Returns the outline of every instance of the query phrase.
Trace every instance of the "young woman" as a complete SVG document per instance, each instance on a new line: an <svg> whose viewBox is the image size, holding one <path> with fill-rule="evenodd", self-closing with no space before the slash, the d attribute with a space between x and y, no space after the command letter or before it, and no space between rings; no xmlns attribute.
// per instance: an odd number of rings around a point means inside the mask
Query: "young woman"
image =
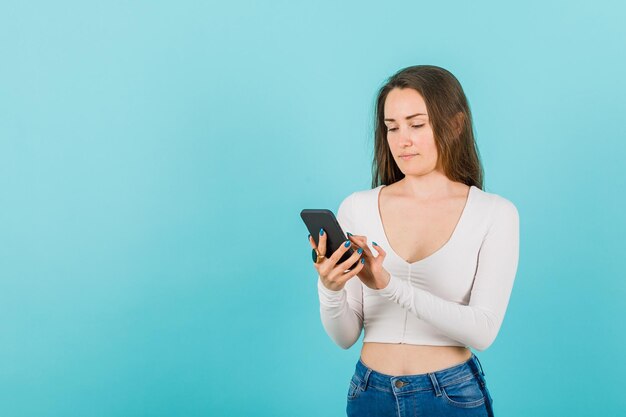
<svg viewBox="0 0 626 417"><path fill-rule="evenodd" d="M335 253L326 254L326 235L320 230L319 245L309 236L309 241L316 256L321 319L326 332L342 348L346 349L355 344L364 328L363 346L347 393L347 415L353 416L493 416L492 401L480 362L470 348L483 352L494 342L504 318L517 270L519 254L519 216L516 206L504 197L483 190L482 169L473 134L472 118L466 97L457 79L448 71L437 66L422 65L405 68L389 78L377 97L372 189L355 191L342 201L337 211L337 219L349 238ZM350 246L358 249L346 262L336 263Z"/></svg>

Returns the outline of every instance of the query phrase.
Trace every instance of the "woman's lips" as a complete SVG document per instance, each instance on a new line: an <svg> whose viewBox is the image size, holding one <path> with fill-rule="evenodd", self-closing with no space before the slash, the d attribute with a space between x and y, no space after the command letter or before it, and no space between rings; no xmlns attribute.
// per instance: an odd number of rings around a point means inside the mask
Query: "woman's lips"
<svg viewBox="0 0 626 417"><path fill-rule="evenodd" d="M413 155L400 156L401 159L405 160L409 160L418 154L411 154Z"/></svg>

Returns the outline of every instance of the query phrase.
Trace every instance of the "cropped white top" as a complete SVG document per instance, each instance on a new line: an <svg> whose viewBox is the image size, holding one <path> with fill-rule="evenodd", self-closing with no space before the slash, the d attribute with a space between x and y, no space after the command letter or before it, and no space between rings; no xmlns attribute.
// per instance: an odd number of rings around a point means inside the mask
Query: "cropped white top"
<svg viewBox="0 0 626 417"><path fill-rule="evenodd" d="M378 254L370 242L375 241L388 254L382 264L392 277L385 288L375 290L363 285L357 275L350 279L340 291L327 289L318 277L318 289L321 319L324 329L334 342L346 350L359 339L364 327L364 342L399 343L422 345L453 346L470 347L482 352L493 343L501 326L508 304L517 270L519 254L519 217L517 208L512 202L496 194L486 192L475 186L471 186L465 206L456 227L448 241L434 253L414 263L409 263L394 252L386 239L378 206L378 196L382 186L354 192L342 201L337 211L337 219L344 232L366 236L372 254Z"/></svg>

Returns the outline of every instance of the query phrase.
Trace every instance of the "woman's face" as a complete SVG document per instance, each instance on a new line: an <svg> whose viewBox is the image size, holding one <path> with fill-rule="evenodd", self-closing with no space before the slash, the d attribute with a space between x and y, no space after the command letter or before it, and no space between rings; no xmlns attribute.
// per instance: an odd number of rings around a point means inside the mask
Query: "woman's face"
<svg viewBox="0 0 626 417"><path fill-rule="evenodd" d="M424 175L437 168L437 160L438 154L424 99L417 91L411 88L394 88L388 94L384 106L384 122L387 127L387 141L391 152L396 163L404 175ZM407 154L414 156L402 157Z"/></svg>

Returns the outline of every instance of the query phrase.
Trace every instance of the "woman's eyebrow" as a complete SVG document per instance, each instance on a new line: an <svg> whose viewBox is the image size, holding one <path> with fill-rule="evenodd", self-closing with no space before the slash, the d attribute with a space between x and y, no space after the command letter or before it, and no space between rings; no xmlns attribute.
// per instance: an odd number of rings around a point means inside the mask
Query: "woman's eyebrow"
<svg viewBox="0 0 626 417"><path fill-rule="evenodd" d="M424 113L417 113L406 117L407 120L416 116L421 115L427 115ZM395 119L389 118L385 118L384 121L395 121Z"/></svg>

